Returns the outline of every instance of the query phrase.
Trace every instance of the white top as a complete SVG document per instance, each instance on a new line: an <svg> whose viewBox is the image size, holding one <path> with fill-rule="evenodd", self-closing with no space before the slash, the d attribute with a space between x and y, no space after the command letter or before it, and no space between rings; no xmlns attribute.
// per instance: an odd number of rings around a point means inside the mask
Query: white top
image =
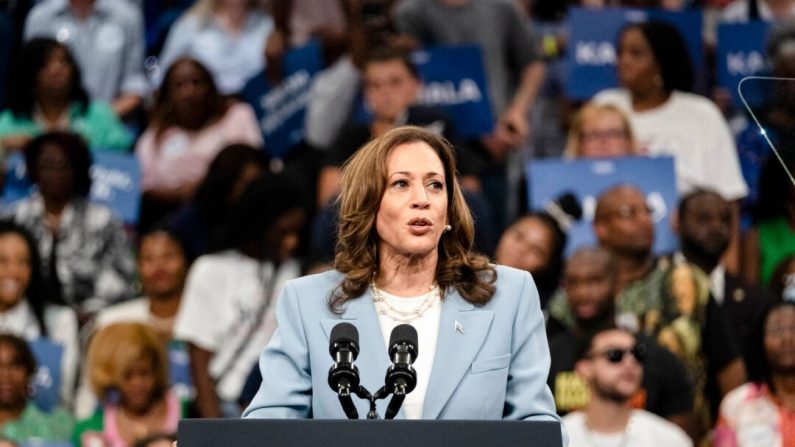
<svg viewBox="0 0 795 447"><path fill-rule="evenodd" d="M95 331L116 323L149 323L151 315L149 304L149 299L142 297L111 306L102 310L96 315L93 328Z"/></svg>
<svg viewBox="0 0 795 447"><path fill-rule="evenodd" d="M722 10L721 15L721 21L726 22L744 22L749 20L749 4L748 0L735 0ZM766 1L756 1L760 19L766 21L773 21L777 19L768 5ZM778 20L784 20L788 18L795 18L795 4L790 9L789 13L784 17L779 17Z"/></svg>
<svg viewBox="0 0 795 447"><path fill-rule="evenodd" d="M610 89L601 92L594 97L593 102L614 104L627 114L641 149L651 155L670 155L674 157L678 192L682 196L698 188L715 190L728 200L740 199L747 195L748 189L741 173L735 143L728 125L717 107L707 98L689 93L674 91L667 102L652 110L637 112L633 110L629 92L624 89Z"/></svg>
<svg viewBox="0 0 795 447"><path fill-rule="evenodd" d="M47 328L49 340L62 346L64 350L61 362L61 388L60 392L61 402L65 408L70 409L73 402L79 350L77 322L77 316L71 308L65 306L47 305L44 311L44 322ZM27 301L23 299L17 305L5 312L0 314L0 333L12 334L29 341L34 341L42 336L33 311Z"/></svg>
<svg viewBox="0 0 795 447"><path fill-rule="evenodd" d="M243 29L239 33L233 34L217 23L215 18L206 19L193 14L185 14L180 17L169 32L160 56L160 71L156 77L156 84L160 85L166 72L173 61L182 56L190 57L196 59L206 66L213 75L219 91L224 95L239 93L247 81L263 70L265 64L264 51L266 41L274 27L273 19L269 16L252 10L247 16Z"/></svg>
<svg viewBox="0 0 795 447"><path fill-rule="evenodd" d="M271 262L261 263L236 251L226 251L220 253L202 256L194 263L189 272L183 297L174 327L174 338L191 343L214 354L209 366L209 374L215 380L224 375L216 385L216 392L221 400L236 401L248 376L257 363L260 354L276 329L275 304L285 281L300 277L300 266L296 260L284 261L275 273Z"/></svg>
<svg viewBox="0 0 795 447"><path fill-rule="evenodd" d="M421 419L425 396L427 391L435 354L438 336L441 313L441 300L437 297L421 316L408 323L417 330L418 338L418 354L413 366L417 374L417 383L415 389L407 395L401 407L407 419ZM379 289L380 294L391 307L405 312L409 312L421 306L427 295L406 298L393 295ZM392 329L405 322L395 320L388 315L378 313L379 322L387 351Z"/></svg>
<svg viewBox="0 0 795 447"><path fill-rule="evenodd" d="M683 430L674 424L662 418L644 410L633 410L626 431L613 434L605 434L592 431L585 425L585 413L579 411L570 413L561 419L569 437L569 445L573 447L630 447L692 447L693 443Z"/></svg>

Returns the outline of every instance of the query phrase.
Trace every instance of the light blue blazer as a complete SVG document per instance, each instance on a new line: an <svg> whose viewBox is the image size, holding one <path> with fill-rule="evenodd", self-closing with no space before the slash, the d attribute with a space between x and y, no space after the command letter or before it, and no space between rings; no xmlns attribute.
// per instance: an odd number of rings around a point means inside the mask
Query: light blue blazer
<svg viewBox="0 0 795 447"><path fill-rule="evenodd" d="M502 419L559 421L551 393L546 384L550 363L550 357L537 290L529 274L509 267L497 266L496 293L487 305L476 306L464 300L455 290L449 291L442 305L437 347L422 413L424 419ZM300 278L286 283L277 307L278 329L261 356L260 365L263 381L259 391L242 416L249 418L346 418L337 397L327 384L328 372L333 362L329 352L329 337L333 327L343 321L352 323L359 331L360 352L356 361L362 383L372 394L382 386L390 362L370 291L347 302L341 315L332 314L327 304L330 291L339 285L344 275L338 272L333 271ZM361 419L369 410L367 402L353 396ZM388 403L388 399L378 401L378 414L383 417ZM456 321L462 329L456 331ZM419 345L419 357L424 352ZM403 418L402 409L397 418Z"/></svg>

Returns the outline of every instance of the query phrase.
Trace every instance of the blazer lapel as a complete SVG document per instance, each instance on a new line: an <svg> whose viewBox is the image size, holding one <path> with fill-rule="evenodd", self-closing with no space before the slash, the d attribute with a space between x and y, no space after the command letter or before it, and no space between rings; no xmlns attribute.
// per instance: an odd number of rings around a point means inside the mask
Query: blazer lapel
<svg viewBox="0 0 795 447"><path fill-rule="evenodd" d="M349 322L357 328L359 335L359 345L360 351L355 363L359 371L360 382L371 393L375 393L384 383L384 379L387 369L391 364L372 299L371 292L369 288L363 295L347 302L343 313L338 318L322 319L320 321L327 340L330 340L330 335L334 326L342 322ZM368 407L359 398L353 398L360 410L360 418L366 418L366 410L363 414L362 409ZM329 355L329 367L333 363ZM379 413L382 418L383 414L379 406Z"/></svg>
<svg viewBox="0 0 795 447"><path fill-rule="evenodd" d="M464 300L454 289L443 302L442 307L436 351L428 387L423 406L423 419L436 419L458 386L484 342L488 333L493 317L493 311L477 309L474 305Z"/></svg>

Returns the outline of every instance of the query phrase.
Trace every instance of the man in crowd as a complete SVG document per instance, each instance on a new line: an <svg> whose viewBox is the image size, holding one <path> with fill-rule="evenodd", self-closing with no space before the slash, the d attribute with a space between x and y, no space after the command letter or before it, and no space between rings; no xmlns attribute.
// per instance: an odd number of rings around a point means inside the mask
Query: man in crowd
<svg viewBox="0 0 795 447"><path fill-rule="evenodd" d="M716 302L721 305L735 330L747 367L752 368L749 341L753 330L758 325L765 308L773 299L765 290L743 283L741 279L727 272L720 260L728 248L732 234L732 204L714 191L699 190L686 195L680 202L676 227L680 242L680 250L685 260L698 268L709 276L711 293Z"/></svg>
<svg viewBox="0 0 795 447"><path fill-rule="evenodd" d="M642 192L630 185L618 185L607 190L598 197L594 220L594 229L599 245L612 255L616 264L616 312L622 318L675 354L684 362L695 385L695 410L708 424L723 395L745 382L746 373L739 346L729 322L722 309L709 294L708 280L699 269L685 262L674 262L666 257L656 258L652 250L654 239L654 228L650 209ZM566 297L560 296L550 306L550 314L562 321L573 321L573 316L567 307L562 305Z"/></svg>
<svg viewBox="0 0 795 447"><path fill-rule="evenodd" d="M587 383L591 397L584 411L572 413L562 418L572 445L683 446L693 446L692 442L679 427L649 412L632 408L631 400L640 387L645 356L645 348L629 331L611 328L597 332L583 344L580 357L576 365L577 374Z"/></svg>
<svg viewBox="0 0 795 447"><path fill-rule="evenodd" d="M616 324L615 311L616 270L611 254L602 248L585 247L574 252L567 262L562 281L566 296L566 304L574 319L567 323L552 317L548 320L547 329L551 355L551 365L548 383L554 395L558 412L562 414L583 408L588 402L587 384L574 372L579 345L594 332ZM640 336L647 348L647 361L642 383L631 402L634 408L643 408L692 431L693 388L684 365L678 358L649 338Z"/></svg>

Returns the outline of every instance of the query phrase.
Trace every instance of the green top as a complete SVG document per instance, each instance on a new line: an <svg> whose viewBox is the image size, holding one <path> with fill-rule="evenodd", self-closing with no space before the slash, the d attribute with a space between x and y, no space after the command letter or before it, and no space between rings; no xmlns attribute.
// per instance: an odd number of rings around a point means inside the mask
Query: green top
<svg viewBox="0 0 795 447"><path fill-rule="evenodd" d="M132 134L121 122L108 104L100 102L90 102L85 112L81 114L79 104L75 103L70 106L69 113L69 130L79 134L85 138L92 149L115 151L127 151L132 144L134 139ZM44 132L43 128L30 117L15 116L9 109L0 112L0 138L13 135L25 135L36 136Z"/></svg>
<svg viewBox="0 0 795 447"><path fill-rule="evenodd" d="M795 254L795 232L784 217L780 218L761 222L757 225L760 258L761 278L762 283L769 286L772 275L777 265L787 256Z"/></svg>
<svg viewBox="0 0 795 447"><path fill-rule="evenodd" d="M60 408L54 410L50 413L46 413L38 409L34 403L30 402L26 407L21 416L17 421L6 423L0 430L0 438L9 440L18 443L33 439L40 439L46 441L61 441L68 442L72 433L74 421L71 415L66 411Z"/></svg>

